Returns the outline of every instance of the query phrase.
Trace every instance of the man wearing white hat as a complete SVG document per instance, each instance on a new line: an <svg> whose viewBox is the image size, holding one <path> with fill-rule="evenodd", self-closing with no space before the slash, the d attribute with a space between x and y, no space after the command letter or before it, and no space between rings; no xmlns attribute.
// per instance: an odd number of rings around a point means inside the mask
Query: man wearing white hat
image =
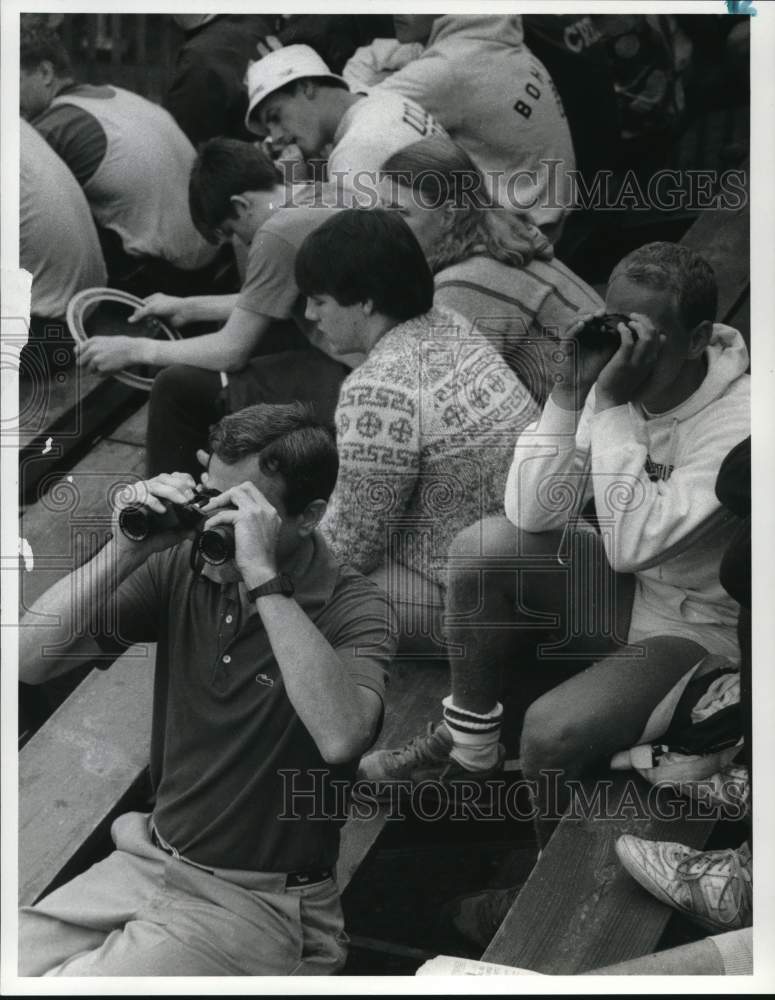
<svg viewBox="0 0 775 1000"><path fill-rule="evenodd" d="M377 174L387 157L422 137L445 132L438 122L414 101L397 94L364 95L351 93L345 80L331 72L319 55L307 45L291 45L271 52L249 65L246 78L249 100L246 124L253 133L270 137L274 147L297 146L306 160L327 159L329 180L342 176L345 187L354 188L358 175L365 185Z"/></svg>

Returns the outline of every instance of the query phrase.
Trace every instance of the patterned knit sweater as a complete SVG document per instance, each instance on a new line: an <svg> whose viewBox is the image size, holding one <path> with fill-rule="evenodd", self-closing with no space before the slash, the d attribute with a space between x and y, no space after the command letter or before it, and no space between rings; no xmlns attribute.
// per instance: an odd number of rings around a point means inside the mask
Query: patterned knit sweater
<svg viewBox="0 0 775 1000"><path fill-rule="evenodd" d="M485 339L469 334L470 325L457 314L435 308L424 315L392 328L377 344L367 358L343 383L335 418L340 459L339 480L321 528L337 556L367 574L383 564L388 557L444 587L446 554L455 533L485 516L503 512L504 488L515 440L537 412L536 404L500 355Z"/></svg>

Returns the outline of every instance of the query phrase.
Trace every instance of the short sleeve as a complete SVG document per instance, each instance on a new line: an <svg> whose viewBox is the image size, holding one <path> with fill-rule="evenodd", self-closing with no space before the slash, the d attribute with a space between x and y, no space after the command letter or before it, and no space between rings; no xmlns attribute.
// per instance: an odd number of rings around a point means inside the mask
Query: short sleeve
<svg viewBox="0 0 775 1000"><path fill-rule="evenodd" d="M35 126L69 168L79 183L84 186L97 171L105 156L107 148L107 138L103 127L93 115L81 108L71 104L63 104L52 107L42 116L34 122Z"/></svg>
<svg viewBox="0 0 775 1000"><path fill-rule="evenodd" d="M299 295L294 273L296 248L283 238L262 228L255 236L248 253L245 279L236 306L251 313L278 319L290 318Z"/></svg>
<svg viewBox="0 0 775 1000"><path fill-rule="evenodd" d="M136 643L158 641L162 614L166 606L166 596L162 578L165 566L169 564L174 549L153 554L119 586L109 620L100 624L95 640L104 652L115 656Z"/></svg>
<svg viewBox="0 0 775 1000"><path fill-rule="evenodd" d="M349 675L354 682L375 692L384 702L390 663L397 650L398 636L398 622L393 608L386 594L374 583L348 567L342 567L340 579L334 594L325 611L327 622L325 628L326 637L345 665Z"/></svg>

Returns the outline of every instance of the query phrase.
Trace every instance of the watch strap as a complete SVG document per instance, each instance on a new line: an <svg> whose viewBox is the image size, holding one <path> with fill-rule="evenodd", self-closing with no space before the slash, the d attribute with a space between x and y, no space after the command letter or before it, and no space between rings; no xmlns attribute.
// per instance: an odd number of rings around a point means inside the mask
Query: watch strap
<svg viewBox="0 0 775 1000"><path fill-rule="evenodd" d="M295 589L292 580L288 575L283 573L276 576L262 584L248 591L248 597L251 602L255 602L258 598L277 594L289 597L293 595Z"/></svg>

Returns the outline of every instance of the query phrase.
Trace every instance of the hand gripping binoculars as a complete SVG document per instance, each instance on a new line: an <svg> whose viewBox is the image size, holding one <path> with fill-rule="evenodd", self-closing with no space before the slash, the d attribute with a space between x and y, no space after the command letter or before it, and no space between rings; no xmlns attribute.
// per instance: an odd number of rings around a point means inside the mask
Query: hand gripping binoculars
<svg viewBox="0 0 775 1000"><path fill-rule="evenodd" d="M202 489L192 500L184 504L177 504L167 501L165 513L160 513L142 504L130 505L119 512L119 527L124 536L138 543L157 532L178 528L184 531L194 531L194 552L210 565L222 565L235 555L234 532L231 525L221 524L204 530L203 525L212 512L203 515L202 509L214 497L220 495L218 490Z"/></svg>

